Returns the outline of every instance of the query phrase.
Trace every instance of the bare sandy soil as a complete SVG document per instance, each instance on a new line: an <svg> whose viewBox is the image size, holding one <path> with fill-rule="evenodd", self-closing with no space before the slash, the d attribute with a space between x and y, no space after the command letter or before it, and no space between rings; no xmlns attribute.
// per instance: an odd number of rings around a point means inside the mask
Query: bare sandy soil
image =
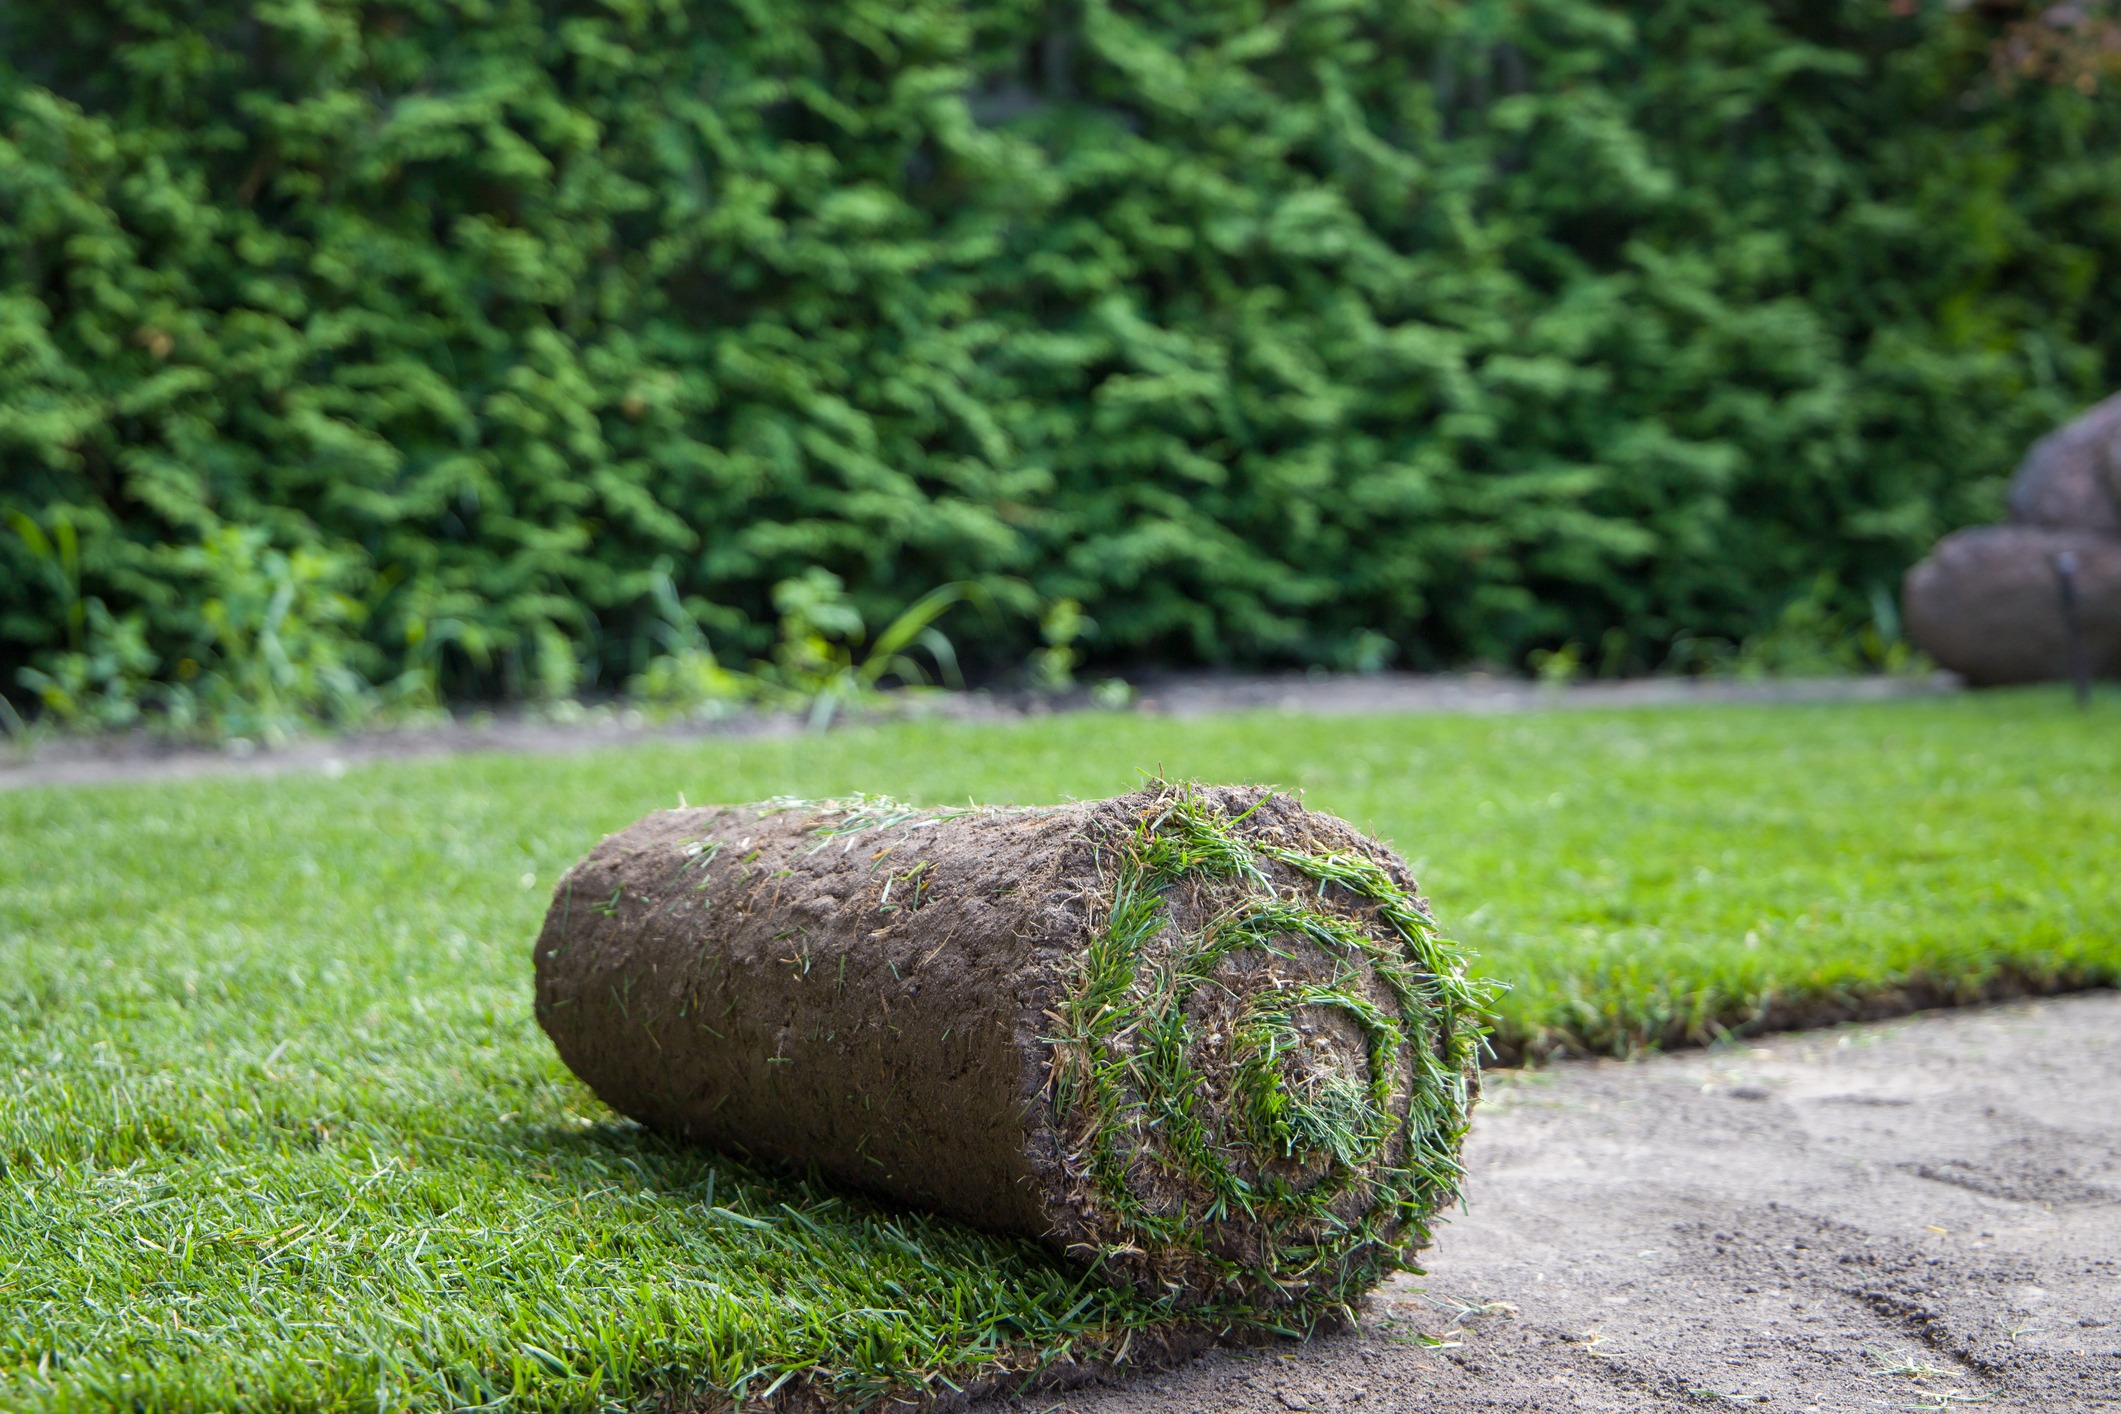
<svg viewBox="0 0 2121 1414"><path fill-rule="evenodd" d="M1354 1331L1301 1344L1214 1353L1178 1370L1121 1385L976 1406L1096 1414L1196 1411L1627 1411L1732 1407L1790 1411L1949 1409L2088 1411L2121 1409L2121 994L2105 992L1775 1038L1769 1046L1494 1074L1470 1147L1470 1210L1444 1228L1427 1277L1402 1276L1376 1294Z"/></svg>

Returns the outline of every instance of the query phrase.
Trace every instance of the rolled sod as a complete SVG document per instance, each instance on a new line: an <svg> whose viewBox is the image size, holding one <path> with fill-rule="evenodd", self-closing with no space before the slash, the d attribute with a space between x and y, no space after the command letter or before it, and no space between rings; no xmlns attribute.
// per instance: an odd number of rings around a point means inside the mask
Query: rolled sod
<svg viewBox="0 0 2121 1414"><path fill-rule="evenodd" d="M759 1160L811 1166L840 1181L991 1230L1046 1242L1110 1281L1186 1307L1337 1308L1423 1248L1461 1181L1459 1154L1475 1094L1484 997L1438 929L1401 858L1349 825L1268 789L1158 784L1116 799L1046 808L919 808L871 797L662 811L605 840L562 879L536 947L537 1015L566 1063L610 1106L652 1128Z"/></svg>
<svg viewBox="0 0 2121 1414"><path fill-rule="evenodd" d="M2009 524L1968 528L1945 536L1928 557L1907 571L1903 591L1904 614L1910 638L1941 665L1979 686L2067 679L2071 670L2058 563L2065 552L2074 557L2078 626L2087 669L2097 677L2121 677L2121 537Z"/></svg>
<svg viewBox="0 0 2121 1414"><path fill-rule="evenodd" d="M2061 530L2089 531L2111 535L2121 534L2121 395L2115 393L2034 444L2012 478L2006 497L2011 519L2018 524Z"/></svg>

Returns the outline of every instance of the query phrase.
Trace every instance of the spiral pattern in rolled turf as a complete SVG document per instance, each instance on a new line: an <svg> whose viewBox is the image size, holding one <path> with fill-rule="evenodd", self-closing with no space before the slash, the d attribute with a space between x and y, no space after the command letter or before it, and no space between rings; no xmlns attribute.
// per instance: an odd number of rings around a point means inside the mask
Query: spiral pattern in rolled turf
<svg viewBox="0 0 2121 1414"><path fill-rule="evenodd" d="M539 1016L566 1061L613 1106L653 1126L767 1159L812 1164L848 1183L1054 1246L1103 1275L1190 1309L1284 1310L1293 1324L1343 1304L1430 1241L1431 1224L1458 1193L1458 1154L1475 1094L1483 999L1395 855L1346 824L1269 790L1157 783L1131 796L1048 809L924 810L874 798L664 812L610 838L564 879L538 944Z"/></svg>

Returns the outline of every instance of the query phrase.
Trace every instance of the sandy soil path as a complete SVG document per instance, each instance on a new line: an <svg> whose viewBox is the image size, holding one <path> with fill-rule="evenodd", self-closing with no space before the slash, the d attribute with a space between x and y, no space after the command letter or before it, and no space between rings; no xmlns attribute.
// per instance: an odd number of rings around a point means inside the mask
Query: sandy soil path
<svg viewBox="0 0 2121 1414"><path fill-rule="evenodd" d="M1184 1368L1119 1387L1033 1397L1016 1408L1098 1414L1194 1411L1630 1411L1742 1407L1772 1411L1918 1409L2093 1411L2121 1409L2121 994L2106 992L1776 1038L1768 1046L1496 1075L1470 1145L1471 1209L1444 1229L1428 1277L1401 1277L1377 1294L1356 1331L1302 1345L1212 1354Z"/></svg>

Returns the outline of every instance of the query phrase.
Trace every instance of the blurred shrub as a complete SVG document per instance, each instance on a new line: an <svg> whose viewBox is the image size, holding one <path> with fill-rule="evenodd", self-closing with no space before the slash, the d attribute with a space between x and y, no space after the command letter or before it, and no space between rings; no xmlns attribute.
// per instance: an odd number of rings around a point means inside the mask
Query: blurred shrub
<svg viewBox="0 0 2121 1414"><path fill-rule="evenodd" d="M78 536L64 512L53 515L48 528L17 510L10 518L33 573L56 602L63 646L41 656L42 667L19 669L20 684L30 689L50 719L67 726L116 731L135 725L141 718L144 699L158 688L154 675L160 659L147 647L143 619L137 612L121 619L111 613L101 598L82 594Z"/></svg>
<svg viewBox="0 0 2121 1414"><path fill-rule="evenodd" d="M712 719L757 696L757 680L721 665L694 611L681 602L667 571L659 572L651 587L660 618L653 631L662 651L651 659L645 671L629 683L629 695L646 706L679 716ZM550 698L565 698L573 684L563 680L551 684Z"/></svg>
<svg viewBox="0 0 2121 1414"><path fill-rule="evenodd" d="M862 611L845 593L840 577L817 566L774 587L774 603L781 613L779 637L772 662L757 665L761 696L808 708L813 726L826 726L840 710L868 703L888 678L913 689L938 685L963 686L954 645L934 624L941 615L968 596L987 598L977 586L953 583L929 591L900 614L870 643ZM925 650L926 662L912 651Z"/></svg>
<svg viewBox="0 0 2121 1414"><path fill-rule="evenodd" d="M218 733L279 742L316 719L351 726L368 718L381 703L357 661L371 656L357 635L367 609L349 590L367 577L366 568L343 554L305 546L286 553L270 545L261 530L230 526L211 533L202 545L180 549L170 562L200 585L199 616L205 630L196 659L180 660L166 712L179 729L203 719ZM433 704L429 671L412 665L395 684L399 694L418 703Z"/></svg>
<svg viewBox="0 0 2121 1414"><path fill-rule="evenodd" d="M72 581L19 536L0 536L0 680L26 667L51 710L115 718L151 688L235 694L264 712L358 710L354 675L409 700L620 688L700 703L725 691L720 662L770 655L790 615L808 615L825 656L772 659L790 682L865 671L833 613L889 624L930 586L1017 578L1096 619L1099 656L1413 667L1598 643L1598 670L1655 668L1685 641L1747 642L1827 571L1840 615L1858 615L1941 530L1994 513L1999 481L2027 440L2115 381L2121 300L2121 105L2108 86L1999 83L1990 58L2006 20L1940 3L1518 0L839 0L692 6L673 0L30 0L0 8L0 500L38 525L73 527ZM814 571L835 577L845 605L783 603ZM1021 619L977 645L988 659L1034 648Z"/></svg>
<svg viewBox="0 0 2121 1414"><path fill-rule="evenodd" d="M1896 597L1875 589L1863 611L1851 611L1833 575L1827 572L1786 603L1770 625L1736 643L1711 636L1687 636L1674 643L1666 668L1676 672L1754 680L1795 677L1828 677L1861 674L1920 676L1935 672L1937 666L1903 636Z"/></svg>
<svg viewBox="0 0 2121 1414"><path fill-rule="evenodd" d="M1061 692L1077 686L1074 671L1083 658L1082 642L1095 631L1095 624L1082 611L1080 603L1072 599L1062 599L1047 607L1040 619L1042 646L1032 652L1029 662L1029 682L1034 689L1045 692Z"/></svg>

